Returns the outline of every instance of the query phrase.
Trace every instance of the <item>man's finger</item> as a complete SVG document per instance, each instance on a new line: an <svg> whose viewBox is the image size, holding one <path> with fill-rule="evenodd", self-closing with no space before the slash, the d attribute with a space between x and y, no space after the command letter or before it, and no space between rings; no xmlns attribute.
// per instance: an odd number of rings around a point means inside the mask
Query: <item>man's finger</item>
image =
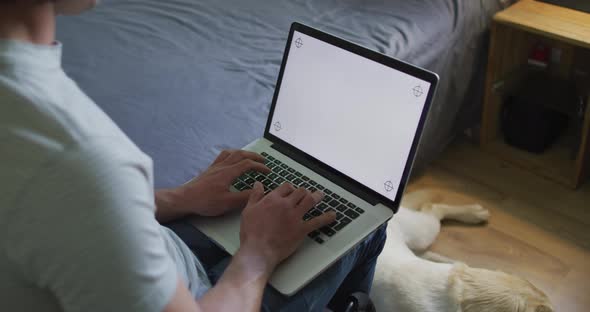
<svg viewBox="0 0 590 312"><path fill-rule="evenodd" d="M297 206L297 208L301 215L302 216L307 212L313 207L319 203L323 199L324 195L322 192L313 192L301 200Z"/></svg>
<svg viewBox="0 0 590 312"><path fill-rule="evenodd" d="M273 193L277 194L282 197L286 197L290 195L296 189L289 183L284 183L281 185L272 192Z"/></svg>
<svg viewBox="0 0 590 312"><path fill-rule="evenodd" d="M225 161L228 165L232 165L237 163L243 160L249 159L259 163L264 163L266 159L262 156L256 153L251 152L242 150L238 150L229 155Z"/></svg>
<svg viewBox="0 0 590 312"><path fill-rule="evenodd" d="M310 195L309 191L304 188L297 188L296 190L291 193L288 197L288 198L294 206L296 205L308 195Z"/></svg>
<svg viewBox="0 0 590 312"><path fill-rule="evenodd" d="M255 182L253 187L250 193L248 201L248 204L252 204L256 203L262 199L264 195L264 188L261 182Z"/></svg>
<svg viewBox="0 0 590 312"><path fill-rule="evenodd" d="M336 220L336 212L332 211L330 211L319 216L311 219L305 223L306 228L306 232L309 233L325 226L330 224Z"/></svg>
<svg viewBox="0 0 590 312"><path fill-rule="evenodd" d="M248 189L250 190L246 190L238 192L230 192L227 196L227 203L229 207L236 208L242 208L248 203L251 196L254 191L253 189Z"/></svg>
<svg viewBox="0 0 590 312"><path fill-rule="evenodd" d="M251 170L257 171L266 174L272 172L269 168L263 164L249 159L244 159L238 163L231 166L229 169L231 173L231 179L233 180L238 177Z"/></svg>
<svg viewBox="0 0 590 312"><path fill-rule="evenodd" d="M217 157L214 161L212 165L214 165L220 163L229 157L235 150L223 150Z"/></svg>

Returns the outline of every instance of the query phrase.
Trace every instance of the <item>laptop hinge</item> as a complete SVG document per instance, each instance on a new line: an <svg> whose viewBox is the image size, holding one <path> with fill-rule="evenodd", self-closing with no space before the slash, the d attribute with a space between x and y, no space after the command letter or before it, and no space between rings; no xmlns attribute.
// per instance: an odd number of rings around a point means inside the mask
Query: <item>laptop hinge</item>
<svg viewBox="0 0 590 312"><path fill-rule="evenodd" d="M354 183L348 181L340 175L329 171L323 168L322 165L308 159L300 153L298 153L289 148L279 144L274 143L270 146L274 149L298 162L298 163L302 165L331 181L344 189L374 206L378 204L379 200L374 196L355 187Z"/></svg>

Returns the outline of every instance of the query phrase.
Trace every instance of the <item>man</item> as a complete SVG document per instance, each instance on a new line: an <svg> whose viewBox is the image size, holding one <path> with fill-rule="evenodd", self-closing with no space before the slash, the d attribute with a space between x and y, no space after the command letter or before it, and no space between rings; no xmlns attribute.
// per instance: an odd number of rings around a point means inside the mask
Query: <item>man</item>
<svg viewBox="0 0 590 312"><path fill-rule="evenodd" d="M320 201L323 195L285 184L264 197L261 184L256 184L252 191L229 193L229 185L236 177L249 170L269 171L259 155L242 151L224 151L200 177L179 188L154 192L151 160L136 147L118 128L61 70L61 44L55 41L55 14L77 14L95 5L94 0L0 0L0 277L0 311L250 311L265 310L320 311L328 305L336 309L352 291L369 291L376 259L383 245L384 231L380 231L358 247L296 295L287 299L265 285L278 264L294 252L309 232L333 222L335 215L326 214L306 222L302 221L303 213ZM237 253L231 258L216 248L197 231L178 221L170 226L180 233L194 251L172 231L158 223L178 220L189 215L220 215L234 209L242 209L241 245Z"/></svg>

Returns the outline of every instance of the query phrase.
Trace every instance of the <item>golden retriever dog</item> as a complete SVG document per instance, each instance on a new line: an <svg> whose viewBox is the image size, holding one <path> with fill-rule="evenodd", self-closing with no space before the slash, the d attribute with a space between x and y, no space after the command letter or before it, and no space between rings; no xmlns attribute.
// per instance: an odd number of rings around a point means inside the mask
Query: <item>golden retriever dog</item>
<svg viewBox="0 0 590 312"><path fill-rule="evenodd" d="M471 224L484 223L489 217L489 211L477 204L469 205L457 205L435 204L424 201L416 206L417 210L401 207L390 223L387 230L388 238L383 252L378 261L373 290L371 295L378 311L409 312L550 312L554 311L546 295L525 279L497 271L472 268L462 263L458 263L439 255L426 251L439 233L442 219L449 219ZM428 198L428 194L422 191L413 198L411 193L405 197L404 203L421 198Z"/></svg>

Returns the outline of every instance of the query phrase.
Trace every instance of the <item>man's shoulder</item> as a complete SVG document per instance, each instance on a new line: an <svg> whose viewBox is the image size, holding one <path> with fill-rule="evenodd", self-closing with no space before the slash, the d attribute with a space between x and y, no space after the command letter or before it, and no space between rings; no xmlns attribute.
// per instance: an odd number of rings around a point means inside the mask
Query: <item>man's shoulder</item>
<svg viewBox="0 0 590 312"><path fill-rule="evenodd" d="M27 135L27 139L38 139L33 142L26 143L44 143L49 148L58 148L78 144L82 145L92 137L119 137L126 139L125 135L109 117L87 96L82 92L72 80L64 74L57 75L54 82L44 84L37 79L33 79L28 86L24 86L24 82L14 78L0 76L0 129L4 130L0 135Z"/></svg>
<svg viewBox="0 0 590 312"><path fill-rule="evenodd" d="M24 187L30 179L44 175L48 168L59 167L65 174L69 171L79 171L100 170L100 166L112 166L117 163L132 163L150 169L151 160L140 151L98 107L78 89L65 75L62 93L71 93L63 98L41 87L34 90L29 90L10 79L0 79L0 151L0 171L3 177L0 182L0 202L5 202Z"/></svg>
<svg viewBox="0 0 590 312"><path fill-rule="evenodd" d="M55 166L60 170L81 175L82 178L93 179L99 176L109 174L117 176L121 172L123 168L136 170L137 168L147 179L151 179L152 162L151 159L125 137L117 136L93 136L82 142L77 142L64 151L56 160Z"/></svg>

